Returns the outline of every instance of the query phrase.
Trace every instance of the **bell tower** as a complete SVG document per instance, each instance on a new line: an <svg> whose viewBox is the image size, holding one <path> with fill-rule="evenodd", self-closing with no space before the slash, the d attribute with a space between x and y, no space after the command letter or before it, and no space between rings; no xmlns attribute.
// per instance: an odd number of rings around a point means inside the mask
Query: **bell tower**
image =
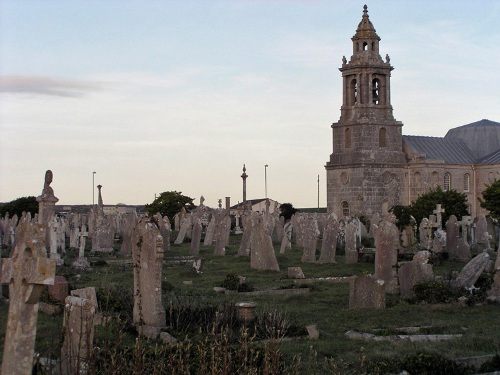
<svg viewBox="0 0 500 375"><path fill-rule="evenodd" d="M390 80L392 68L388 54L383 60L379 51L380 38L369 18L367 6L364 5L362 18L352 39L352 55L348 62L345 55L342 59L342 65L339 69L342 74L343 97L339 122L332 123L333 151L326 165L327 175L327 198L328 212L333 212L341 217L367 214L376 211L383 214L385 210L396 204L400 204L400 197L404 188L404 169L406 162L402 147L402 123L394 119L390 93Z"/></svg>

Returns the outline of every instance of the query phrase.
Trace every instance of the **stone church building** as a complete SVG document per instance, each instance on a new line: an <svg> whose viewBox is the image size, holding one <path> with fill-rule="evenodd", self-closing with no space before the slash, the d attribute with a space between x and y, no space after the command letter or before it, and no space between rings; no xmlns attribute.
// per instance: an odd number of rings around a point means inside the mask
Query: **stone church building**
<svg viewBox="0 0 500 375"><path fill-rule="evenodd" d="M390 80L392 68L388 54L383 60L379 52L380 39L369 18L367 8L365 4L362 19L352 39L353 51L349 61L343 56L342 62L343 98L340 119L332 124L333 138L333 150L325 167L327 174L327 211L342 216L368 215L374 212L384 213L394 205L408 205L420 195L439 185L444 190L453 189L466 194L471 215L487 214L480 206L478 200L486 184L500 178L500 123L485 119L449 130L445 137L409 136L402 134L403 123L394 119L390 91Z"/></svg>

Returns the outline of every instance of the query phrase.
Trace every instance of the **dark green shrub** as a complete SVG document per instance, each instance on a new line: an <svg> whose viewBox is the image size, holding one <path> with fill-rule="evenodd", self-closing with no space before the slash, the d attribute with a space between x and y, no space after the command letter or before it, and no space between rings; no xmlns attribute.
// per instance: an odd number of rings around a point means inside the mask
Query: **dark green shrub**
<svg viewBox="0 0 500 375"><path fill-rule="evenodd" d="M500 355L496 354L491 360L487 362L482 365L481 366L479 370L480 373L484 373L498 371L500 370Z"/></svg>
<svg viewBox="0 0 500 375"><path fill-rule="evenodd" d="M417 302L432 303L445 303L450 302L456 299L456 295L451 288L449 284L435 281L427 282L418 283L414 285L413 290L415 294L415 298Z"/></svg>

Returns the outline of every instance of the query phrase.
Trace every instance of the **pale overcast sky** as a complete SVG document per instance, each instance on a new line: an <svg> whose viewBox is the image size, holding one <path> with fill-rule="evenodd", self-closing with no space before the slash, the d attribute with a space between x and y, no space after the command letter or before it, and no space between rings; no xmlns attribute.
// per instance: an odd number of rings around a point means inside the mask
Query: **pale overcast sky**
<svg viewBox="0 0 500 375"><path fill-rule="evenodd" d="M47 168L54 172L53 189L61 204L92 204L92 172L96 170L95 185L102 184L104 204L149 204L157 193L174 189L197 199L203 194L208 205L216 208L218 199L230 196L232 205L242 200L242 164L247 166L247 198L264 198L266 163L268 197L300 207L316 207L319 175L320 206L326 206L325 164L331 152L331 123L339 119L342 93L340 68L342 56L351 57L353 36L362 15L363 1L222 0L202 1L25 1L1 0L0 11L0 202L30 195L40 196ZM390 54L392 66L391 92L395 118L404 123L402 134L444 136L449 129L486 118L500 122L499 66L500 56L500 1L379 1L367 3L370 19L381 38L380 55Z"/></svg>

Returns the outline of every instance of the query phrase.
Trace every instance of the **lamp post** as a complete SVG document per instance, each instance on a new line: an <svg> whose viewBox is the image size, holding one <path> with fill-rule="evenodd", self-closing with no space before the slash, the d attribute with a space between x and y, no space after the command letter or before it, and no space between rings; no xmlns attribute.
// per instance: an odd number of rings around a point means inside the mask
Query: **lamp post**
<svg viewBox="0 0 500 375"><path fill-rule="evenodd" d="M92 183L93 199L93 207L95 203L95 189L94 185L95 187L94 178L96 173L94 170L93 175L93 179L92 177L93 181Z"/></svg>
<svg viewBox="0 0 500 375"><path fill-rule="evenodd" d="M267 169L268 165L266 163L265 168L265 196L266 200L268 198L267 189Z"/></svg>

